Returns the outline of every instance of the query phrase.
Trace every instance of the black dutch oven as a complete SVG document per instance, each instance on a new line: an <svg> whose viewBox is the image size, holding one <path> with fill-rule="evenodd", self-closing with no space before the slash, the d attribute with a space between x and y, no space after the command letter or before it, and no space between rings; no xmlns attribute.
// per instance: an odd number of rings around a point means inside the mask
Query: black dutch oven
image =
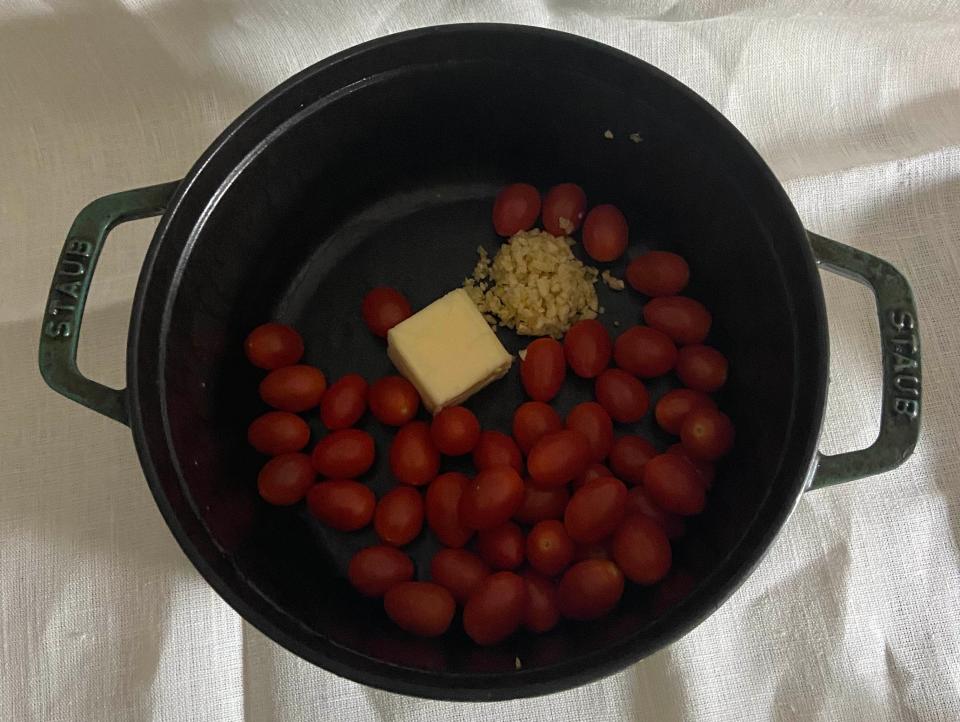
<svg viewBox="0 0 960 722"><path fill-rule="evenodd" d="M743 582L781 529L804 491L888 470L900 464L915 447L920 425L920 350L914 301L905 278L883 261L805 230L777 179L739 132L714 109L681 83L634 57L592 41L548 30L502 25L454 25L407 32L358 46L308 68L259 100L216 140L181 181L118 193L94 201L75 219L59 261L42 329L39 366L53 390L131 427L146 478L167 524L199 572L247 621L299 656L344 677L396 692L445 699L505 699L562 690L612 673L674 641L711 613ZM460 284L473 268L479 243L493 247L490 204L498 187L520 179L545 187L565 180L580 182L594 202L613 202L625 211L632 231L632 248L676 248L693 267L690 294L704 301L715 316L712 340L731 360L729 381L721 401L739 430L736 450L722 465L706 510L674 550L686 594L630 588L615 613L592 623L564 624L545 636L517 635L496 648L477 648L459 631L435 640L415 640L392 626L377 602L361 599L343 579L352 552L372 542L372 533L330 534L302 509L267 508L256 496L255 475L262 461L245 446L245 427L261 410L255 389L260 375L242 357L242 339L257 324L275 318L296 326L308 341L305 362L319 365L331 379L352 371L373 379L391 370L382 345L359 322L360 298L373 284L397 285L418 308ZM817 453L828 383L828 334L818 265L866 283L876 293L883 358L883 397L879 438L867 449L830 457ZM78 336L91 276L108 233L119 222L162 215L141 272L129 328L126 390L112 390L80 375L75 361ZM506 429L522 394L514 371L470 402L486 427ZM600 289L605 323L633 324L639 319L639 297ZM370 421L382 453L368 481L379 495L393 484L382 460L390 435ZM569 380L556 404L561 413L590 394L590 384ZM422 578L435 545L427 533L410 547ZM636 428L662 445L670 441L648 421ZM501 334L511 352L526 343Z"/></svg>

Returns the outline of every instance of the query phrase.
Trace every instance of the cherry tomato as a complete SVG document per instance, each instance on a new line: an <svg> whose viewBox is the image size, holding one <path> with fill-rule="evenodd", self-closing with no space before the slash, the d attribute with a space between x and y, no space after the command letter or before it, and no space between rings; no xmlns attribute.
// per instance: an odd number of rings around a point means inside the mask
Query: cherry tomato
<svg viewBox="0 0 960 722"><path fill-rule="evenodd" d="M415 421L406 424L399 429L392 442L389 454L390 467L394 477L403 483L418 486L424 485L432 481L438 474L440 463L440 455L433 442L429 427L425 422Z"/></svg>
<svg viewBox="0 0 960 722"><path fill-rule="evenodd" d="M382 542L395 546L404 546L417 537L422 529L424 517L424 506L423 499L417 490L409 486L400 485L391 490L380 499L374 513L374 529Z"/></svg>
<svg viewBox="0 0 960 722"><path fill-rule="evenodd" d="M326 378L319 369L306 365L293 365L279 368L272 371L260 382L259 391L262 400L269 405L280 410L292 412L302 412L317 406L320 402L326 389Z"/></svg>
<svg viewBox="0 0 960 722"><path fill-rule="evenodd" d="M604 204L593 207L588 213L584 222L582 236L584 249L592 259L602 262L608 262L613 261L620 257L626 249L628 240L628 227L626 219L620 210L611 204Z"/></svg>
<svg viewBox="0 0 960 722"><path fill-rule="evenodd" d="M550 188L544 197L542 211L543 226L551 234L555 236L571 235L581 226L586 210L587 201L585 193L579 185L572 183L561 183Z"/></svg>
<svg viewBox="0 0 960 722"><path fill-rule="evenodd" d="M525 611L527 593L526 584L523 578L512 572L502 571L489 575L467 600L463 614L463 625L467 634L474 642L483 646L493 645L507 638L520 626Z"/></svg>
<svg viewBox="0 0 960 722"><path fill-rule="evenodd" d="M441 453L450 456L460 456L471 452L479 440L481 429L479 421L473 412L462 406L456 406L443 409L435 415L431 423L431 435L435 445Z"/></svg>
<svg viewBox="0 0 960 722"><path fill-rule="evenodd" d="M533 524L546 519L561 519L569 497L569 493L564 485L549 489L541 489L530 483L526 483L523 500L520 506L514 514L513 518L521 523Z"/></svg>
<svg viewBox="0 0 960 722"><path fill-rule="evenodd" d="M653 444L643 437L632 435L624 435L617 438L613 443L608 460L614 475L621 480L634 484L642 484L643 474L643 469L647 462L658 453Z"/></svg>
<svg viewBox="0 0 960 722"><path fill-rule="evenodd" d="M430 568L431 578L434 582L446 588L451 594L457 603L464 604L471 595L491 572L489 566L478 556L472 552L462 549L445 548L437 552L432 559Z"/></svg>
<svg viewBox="0 0 960 722"><path fill-rule="evenodd" d="M589 544L599 542L608 537L613 533L623 518L627 499L627 488L621 481L612 477L591 480L573 494L564 514L564 525L569 536L576 542Z"/></svg>
<svg viewBox="0 0 960 722"><path fill-rule="evenodd" d="M362 316L365 323L371 332L380 337L386 337L389 330L412 315L412 310L409 302L404 295L395 289L387 287L375 287L364 296L362 303Z"/></svg>
<svg viewBox="0 0 960 722"><path fill-rule="evenodd" d="M523 458L520 450L515 441L509 436L501 432L489 430L481 433L473 452L473 458L474 466L479 470L500 466L510 466L519 473L523 473Z"/></svg>
<svg viewBox="0 0 960 722"><path fill-rule="evenodd" d="M613 425L610 416L602 406L595 402L585 402L577 405L571 409L566 418L566 428L578 431L587 438L590 449L590 461L599 462L606 458L610 451L613 441Z"/></svg>
<svg viewBox="0 0 960 722"><path fill-rule="evenodd" d="M380 379L371 386L369 392L369 404L371 412L381 423L391 426L401 426L411 420L417 413L420 403L420 397L416 389L407 379L397 375L392 375Z"/></svg>
<svg viewBox="0 0 960 722"><path fill-rule="evenodd" d="M597 376L608 367L612 354L613 345L609 333L601 323L593 318L576 322L567 332L564 338L563 343L566 361L575 374L583 378L593 378Z"/></svg>
<svg viewBox="0 0 960 722"><path fill-rule="evenodd" d="M729 452L733 445L734 437L734 427L727 415L714 408L699 407L687 414L681 427L680 435L683 446L691 457L707 461L715 461Z"/></svg>
<svg viewBox="0 0 960 722"><path fill-rule="evenodd" d="M665 333L649 327L636 325L628 329L617 338L614 345L614 358L618 367L642 378L653 378L667 373L674 368L678 354L675 344Z"/></svg>
<svg viewBox="0 0 960 722"><path fill-rule="evenodd" d="M704 486L694 466L680 455L667 453L656 456L647 463L644 469L643 485L648 495L656 505L667 511L684 516L699 514L705 506L705 495Z"/></svg>
<svg viewBox="0 0 960 722"><path fill-rule="evenodd" d="M710 312L698 301L684 296L668 296L653 298L644 305L643 317L647 325L663 332L679 345L699 344L703 342L710 330L712 319Z"/></svg>
<svg viewBox="0 0 960 722"><path fill-rule="evenodd" d="M546 577L528 569L522 575L526 585L527 597L522 622L523 626L529 630L538 633L546 632L556 626L560 619L559 596L556 584Z"/></svg>
<svg viewBox="0 0 960 722"><path fill-rule="evenodd" d="M641 514L635 514L624 519L614 534L612 548L614 560L627 579L642 585L651 585L663 579L669 571L672 560L670 543L664 531L652 520Z"/></svg>
<svg viewBox="0 0 960 722"><path fill-rule="evenodd" d="M561 614L567 618L581 621L596 619L610 612L619 602L624 590L624 576L616 564L609 560L597 559L589 559L578 563L568 569L561 579L558 589Z"/></svg>
<svg viewBox="0 0 960 722"><path fill-rule="evenodd" d="M272 455L277 455L299 451L308 443L310 434L309 428L303 419L292 413L280 411L272 411L264 414L253 421L248 428L247 438L251 446L261 453Z"/></svg>
<svg viewBox="0 0 960 722"><path fill-rule="evenodd" d="M682 383L689 388L705 392L714 392L723 386L727 379L728 363L724 355L712 347L701 345L690 345L682 348L679 352L676 365L676 372Z"/></svg>
<svg viewBox="0 0 960 722"><path fill-rule="evenodd" d="M315 469L323 476L330 478L352 479L364 474L373 464L375 451L373 438L365 431L354 429L344 429L332 432L320 440L314 448L312 454L312 461Z"/></svg>
<svg viewBox="0 0 960 722"><path fill-rule="evenodd" d="M528 454L539 439L548 434L563 429L563 423L555 410L546 403L538 401L529 401L520 405L514 413L512 425L513 437L522 451Z"/></svg>
<svg viewBox="0 0 960 722"><path fill-rule="evenodd" d="M666 449L666 453L675 453L680 455L687 459L697 470L704 483L705 489L711 489L715 476L715 468L713 463L696 458L691 456L682 443L675 443Z"/></svg>
<svg viewBox="0 0 960 722"><path fill-rule="evenodd" d="M629 490L626 506L626 516L638 513L648 517L664 531L668 539L673 540L681 538L685 532L685 524L681 516L665 511L655 504L642 486L635 486Z"/></svg>
<svg viewBox="0 0 960 722"><path fill-rule="evenodd" d="M528 534L526 542L526 556L529 563L534 569L550 577L558 575L569 566L573 558L575 544L568 534L563 523L557 520L546 520L537 523Z"/></svg>
<svg viewBox="0 0 960 722"><path fill-rule="evenodd" d="M495 230L498 235L507 237L521 231L528 230L534 225L540 212L541 204L540 194L534 186L523 183L515 183L506 186L498 192L493 205L493 223Z"/></svg>
<svg viewBox="0 0 960 722"><path fill-rule="evenodd" d="M430 582L407 581L394 585L384 596L384 607L389 618L403 630L422 637L437 637L447 631L455 613L456 603L448 590L438 584Z"/></svg>
<svg viewBox="0 0 960 722"><path fill-rule="evenodd" d="M572 487L574 491L580 488L586 483L592 479L610 476L614 476L610 469L603 464L598 463L594 463L589 465L583 473L572 482Z"/></svg>
<svg viewBox="0 0 960 722"><path fill-rule="evenodd" d="M430 528L441 543L448 547L461 547L466 544L474 532L460 523L459 516L459 504L463 490L471 482L464 474L457 472L449 472L437 476L430 484L427 490L425 502L426 518Z"/></svg>
<svg viewBox="0 0 960 722"><path fill-rule="evenodd" d="M674 435L679 435L682 423L687 414L693 409L701 406L715 408L716 404L710 397L701 392L690 389L676 389L668 392L659 399L655 408L655 417L661 428Z"/></svg>
<svg viewBox="0 0 960 722"><path fill-rule="evenodd" d="M498 526L480 531L477 538L477 550L481 558L494 570L510 570L515 569L523 563L525 550L525 536L519 526L512 522L507 522Z"/></svg>
<svg viewBox="0 0 960 722"><path fill-rule="evenodd" d="M321 399L320 408L320 419L329 430L338 430L348 428L357 423L366 410L368 394L368 385L364 378L357 374L349 374L344 376L331 385Z"/></svg>
<svg viewBox="0 0 960 722"><path fill-rule="evenodd" d="M521 478L514 469L508 466L498 466L481 470L462 492L459 504L459 519L461 524L472 529L490 529L508 521L522 503L524 494L524 485Z"/></svg>
<svg viewBox="0 0 960 722"><path fill-rule="evenodd" d="M368 525L373 517L376 501L374 493L366 486L356 481L340 479L316 483L307 493L307 504L312 514L328 526L336 530L345 532L358 530Z"/></svg>
<svg viewBox="0 0 960 722"><path fill-rule="evenodd" d="M258 475L258 490L262 498L270 504L285 506L295 504L303 498L315 479L315 472L310 462L310 457L301 453L287 453L274 457L264 465Z"/></svg>
<svg viewBox="0 0 960 722"><path fill-rule="evenodd" d="M400 583L412 580L414 575L414 565L409 556L394 547L383 545L362 549L352 557L348 567L348 580L362 594L369 597L381 597L394 586Z"/></svg>
<svg viewBox="0 0 960 722"><path fill-rule="evenodd" d="M256 367L271 370L295 364L302 358L304 351L304 341L298 332L292 328L283 324L272 322L257 327L248 335L244 343L244 350L249 361Z"/></svg>
<svg viewBox="0 0 960 722"><path fill-rule="evenodd" d="M627 266L626 279L632 288L650 297L671 296L679 294L686 286L689 280L689 266L681 256L670 252L660 251L650 251L636 258Z"/></svg>
<svg viewBox="0 0 960 722"><path fill-rule="evenodd" d="M544 488L560 486L578 477L590 462L591 453L589 441L585 435L575 430L565 429L544 436L532 448L528 457L528 470L533 483Z"/></svg>
<svg viewBox="0 0 960 722"><path fill-rule="evenodd" d="M615 421L622 423L632 423L640 420L645 414L649 407L649 397L646 389L642 382L630 374L620 369L608 369L598 376L595 383L595 393L597 400Z"/></svg>
<svg viewBox="0 0 960 722"><path fill-rule="evenodd" d="M539 338L528 346L520 365L520 373L522 384L528 396L537 401L547 402L554 398L562 386L566 371L566 365L563 348L559 342L551 338Z"/></svg>

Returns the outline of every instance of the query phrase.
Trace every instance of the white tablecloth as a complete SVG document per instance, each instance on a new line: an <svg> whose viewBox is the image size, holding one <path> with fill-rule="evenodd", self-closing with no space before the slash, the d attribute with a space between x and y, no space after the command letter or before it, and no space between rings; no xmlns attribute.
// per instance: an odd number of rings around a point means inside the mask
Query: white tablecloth
<svg viewBox="0 0 960 722"><path fill-rule="evenodd" d="M0 0L0 634L0 719L146 719L531 720L817 719L946 720L960 717L960 514L958 309L960 305L960 8L957 2L695 2L619 0L462 1L239 0ZM221 129L263 93L296 71L340 49L380 35L425 24L483 19L551 26L598 39L646 59L694 88L727 115L753 142L785 185L808 227L888 259L908 276L918 297L925 361L924 433L914 457L895 472L806 496L761 567L727 604L683 640L617 676L564 694L492 706L434 703L367 689L305 664L252 629L214 594L178 549L148 494L127 429L47 391L36 369L36 345L45 294L66 229L83 203L106 192L178 178ZM866 445L876 432L879 397L878 337L869 293L855 283L826 276L833 352L829 419L822 446L829 452ZM147 221L117 230L98 270L84 328L80 367L101 379L121 385L128 306L152 225Z"/></svg>

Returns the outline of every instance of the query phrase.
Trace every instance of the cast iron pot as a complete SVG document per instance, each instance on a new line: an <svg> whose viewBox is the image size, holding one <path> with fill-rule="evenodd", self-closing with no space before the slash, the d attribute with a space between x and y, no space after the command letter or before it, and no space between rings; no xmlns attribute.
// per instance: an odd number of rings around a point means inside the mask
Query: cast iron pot
<svg viewBox="0 0 960 722"><path fill-rule="evenodd" d="M454 25L397 34L348 50L303 71L258 101L220 136L181 181L100 197L81 212L70 231L53 281L40 342L40 369L53 390L130 426L146 477L169 528L200 573L244 618L289 650L339 675L396 692L445 699L505 699L562 690L619 670L677 639L717 608L749 574L779 532L804 491L892 469L912 453L920 426L920 352L914 303L906 280L886 262L806 231L779 183L749 143L719 113L681 83L634 57L589 40L543 29L496 25ZM256 495L255 475L262 462L245 444L246 425L263 410L255 390L261 374L242 357L242 338L257 324L275 318L295 325L308 341L305 362L318 365L333 379L352 371L373 379L391 371L383 346L359 321L360 298L372 285L397 285L419 308L461 283L474 264L479 243L495 248L489 210L498 187L521 178L542 188L568 179L582 184L593 202L613 202L626 211L632 234L631 255L645 248L674 248L690 260L693 281L688 291L714 311L712 342L728 354L731 371L721 402L739 431L735 452L721 467L707 507L675 549L676 575L668 590L630 588L615 613L593 623L566 623L544 636L519 634L496 648L477 648L459 631L435 640L415 640L392 626L377 602L361 599L343 579L351 553L373 541L372 531L331 535L303 509L268 508ZM817 453L828 381L828 335L818 265L864 282L875 291L882 343L883 399L879 438L866 450L829 457ZM75 361L85 296L107 234L119 222L162 215L141 272L129 328L126 390L113 390L80 375ZM506 429L522 396L515 366L512 375L470 401L485 427ZM641 301L637 294L600 289L604 321L614 332L638 321ZM390 433L373 421L364 424L378 439L379 463L366 479L379 495L394 484L383 462ZM591 394L590 383L569 380L555 405L562 412ZM422 579L436 545L426 533L409 548ZM636 428L662 445L672 442L648 421ZM511 352L527 341L501 334ZM667 387L651 384L653 399ZM621 277L624 261L610 266Z"/></svg>

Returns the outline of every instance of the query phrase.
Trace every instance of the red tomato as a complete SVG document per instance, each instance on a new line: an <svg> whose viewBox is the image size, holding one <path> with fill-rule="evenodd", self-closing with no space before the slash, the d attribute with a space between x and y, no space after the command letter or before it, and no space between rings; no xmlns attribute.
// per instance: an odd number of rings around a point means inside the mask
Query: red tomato
<svg viewBox="0 0 960 722"><path fill-rule="evenodd" d="M384 596L384 608L390 619L402 629L412 634L424 637L436 637L442 635L449 627L455 612L456 604L450 592L442 586L430 582L407 581L394 585Z"/></svg>
<svg viewBox="0 0 960 722"><path fill-rule="evenodd" d="M314 481L316 475L308 455L300 453L287 453L274 457L263 466L258 476L258 490L262 498L269 503L282 506L292 505L300 501Z"/></svg>
<svg viewBox="0 0 960 722"><path fill-rule="evenodd" d="M614 358L618 367L642 378L653 378L667 373L674 368L678 354L675 344L665 333L649 327L636 325L628 329L617 338L614 345Z"/></svg>
<svg viewBox="0 0 960 722"><path fill-rule="evenodd" d="M271 455L279 455L299 451L308 443L310 435L309 428L304 420L295 414L279 411L272 411L264 414L253 421L248 428L247 438L250 445L259 452Z"/></svg>
<svg viewBox="0 0 960 722"><path fill-rule="evenodd" d="M394 547L381 545L362 549L352 557L348 567L348 578L352 585L362 594L369 597L381 597L394 586L400 583L412 580L414 573L414 565L409 556Z"/></svg>
<svg viewBox="0 0 960 722"><path fill-rule="evenodd" d="M524 562L525 540L524 533L517 524L508 521L498 526L480 531L477 538L477 550L481 558L494 570L514 570Z"/></svg>
<svg viewBox="0 0 960 722"><path fill-rule="evenodd" d="M431 423L431 435L435 445L441 453L450 456L460 456L471 452L475 447L479 439L481 431L480 423L472 411L462 406L456 406L443 409L435 415Z"/></svg>
<svg viewBox="0 0 960 722"><path fill-rule="evenodd" d="M600 542L612 534L623 518L627 499L627 489L621 481L612 477L591 480L573 494L564 514L564 525L568 534L574 541L587 544Z"/></svg>
<svg viewBox="0 0 960 722"><path fill-rule="evenodd" d="M684 516L699 514L705 506L705 495L704 486L694 466L680 455L667 453L656 456L648 462L644 469L643 485L649 496L657 506L667 511Z"/></svg>
<svg viewBox="0 0 960 722"><path fill-rule="evenodd" d="M687 414L693 409L701 406L715 408L716 404L710 397L701 392L690 389L676 389L668 392L659 399L655 408L655 417L661 428L674 435L679 435L682 423Z"/></svg>
<svg viewBox="0 0 960 722"><path fill-rule="evenodd" d="M666 449L666 453L675 453L680 455L687 459L697 470L704 483L704 488L709 489L712 487L715 476L715 468L713 463L692 457L682 443L675 443Z"/></svg>
<svg viewBox="0 0 960 722"><path fill-rule="evenodd" d="M561 519L569 497L569 493L564 485L549 489L541 489L530 483L525 483L524 500L512 518L524 524L533 524L546 519Z"/></svg>
<svg viewBox="0 0 960 722"><path fill-rule="evenodd" d="M499 466L481 470L462 492L459 504L459 519L461 524L472 529L489 529L500 525L508 521L523 501L524 485L522 480L515 470L508 466Z"/></svg>
<svg viewBox="0 0 960 722"><path fill-rule="evenodd" d="M358 530L368 525L373 517L376 501L374 493L366 486L356 481L339 479L316 483L307 493L307 504L312 514L328 526L336 530L345 532Z"/></svg>
<svg viewBox="0 0 960 722"><path fill-rule="evenodd" d="M607 369L595 381L595 393L597 400L615 421L622 423L632 423L640 420L645 414L649 407L649 397L646 389L642 382L625 371L618 369Z"/></svg>
<svg viewBox="0 0 960 722"><path fill-rule="evenodd" d="M494 202L493 211L493 223L496 233L501 236L511 236L518 232L530 229L535 223L540 212L541 204L540 194L534 186L523 183L516 183L506 186L498 192Z"/></svg>
<svg viewBox="0 0 960 722"><path fill-rule="evenodd" d="M574 491L580 488L586 483L592 479L610 476L614 475L608 467L599 463L593 463L587 467L585 471L576 479L572 483L572 487Z"/></svg>
<svg viewBox="0 0 960 722"><path fill-rule="evenodd" d="M577 405L571 409L566 418L566 428L578 431L587 438L590 449L590 459L594 462L599 462L606 458L610 451L613 441L613 425L610 416L602 406L595 402L585 402Z"/></svg>
<svg viewBox="0 0 960 722"><path fill-rule="evenodd" d="M600 322L594 319L577 321L567 332L564 338L563 343L566 361L575 374L583 378L594 378L609 366L613 345L608 331Z"/></svg>
<svg viewBox="0 0 960 722"><path fill-rule="evenodd" d="M652 520L641 514L634 514L623 521L614 534L612 548L614 560L627 579L642 585L651 585L663 579L669 571L672 560L670 543L664 531Z"/></svg>
<svg viewBox="0 0 960 722"><path fill-rule="evenodd" d="M437 476L430 484L427 490L425 502L426 518L430 528L441 543L448 547L461 547L466 544L474 532L460 523L459 514L459 506L461 495L470 481L464 474L457 472L449 472Z"/></svg>
<svg viewBox="0 0 960 722"><path fill-rule="evenodd" d="M244 343L244 350L249 361L256 367L271 370L295 364L302 358L304 351L304 341L298 332L292 328L283 324L272 322L257 327L248 335Z"/></svg>
<svg viewBox="0 0 960 722"><path fill-rule="evenodd" d="M563 348L559 342L551 338L539 338L528 346L520 364L520 373L522 384L528 396L537 401L547 402L554 398L562 386L566 371L566 365Z"/></svg>
<svg viewBox="0 0 960 722"><path fill-rule="evenodd" d="M391 490L380 499L374 512L374 529L382 542L395 546L403 546L414 540L422 529L424 517L424 506L423 499L417 490L409 486L400 485Z"/></svg>
<svg viewBox="0 0 960 722"><path fill-rule="evenodd" d="M585 621L598 618L610 612L618 603L624 590L624 577L617 565L610 561L599 559L589 559L578 563L568 569L562 577L558 589L561 614L566 618Z"/></svg>
<svg viewBox="0 0 960 722"><path fill-rule="evenodd" d="M411 420L417 413L420 403L420 397L416 389L407 379L397 375L392 375L380 379L371 386L369 392L369 404L371 412L381 423L392 426L401 426Z"/></svg>
<svg viewBox="0 0 960 722"><path fill-rule="evenodd" d="M269 405L280 410L292 412L302 412L317 406L320 402L326 389L326 380L324 374L317 368L306 365L292 365L273 370L260 382L259 391L262 400Z"/></svg>
<svg viewBox="0 0 960 722"><path fill-rule="evenodd" d="M323 396L320 405L320 419L329 430L338 430L351 427L362 417L367 405L368 385L361 375L355 374L347 374L332 384Z"/></svg>
<svg viewBox="0 0 960 722"><path fill-rule="evenodd" d="M560 619L559 596L556 584L549 579L531 570L526 570L522 576L526 584L527 597L522 622L524 627L531 631L538 633L546 632L556 626Z"/></svg>
<svg viewBox="0 0 960 722"><path fill-rule="evenodd" d="M404 295L395 289L387 287L375 287L364 296L362 303L362 316L365 323L371 332L380 337L386 337L389 330L412 315L412 310L409 302Z"/></svg>
<svg viewBox="0 0 960 722"><path fill-rule="evenodd" d="M603 204L594 207L588 213L584 222L582 238L584 249L592 259L602 262L608 262L613 261L620 257L626 249L628 240L628 227L626 219L620 210L611 204Z"/></svg>
<svg viewBox="0 0 960 722"><path fill-rule="evenodd" d="M500 466L510 466L519 473L523 473L523 458L520 450L515 441L509 436L501 432L489 430L481 433L473 452L473 458L474 466L479 470Z"/></svg>
<svg viewBox="0 0 960 722"><path fill-rule="evenodd" d="M563 429L563 423L555 410L546 403L538 401L529 401L520 405L514 413L512 425L513 436L523 453L529 453L538 440L547 434Z"/></svg>
<svg viewBox="0 0 960 722"><path fill-rule="evenodd" d="M679 345L699 344L703 342L710 330L712 319L710 312L698 301L684 296L668 296L653 298L644 305L643 318L648 325L665 333Z"/></svg>
<svg viewBox="0 0 960 722"><path fill-rule="evenodd" d="M638 513L647 517L663 529L668 539L672 540L681 538L685 532L685 524L681 516L665 511L656 505L642 486L635 486L629 490L626 506L626 516Z"/></svg>
<svg viewBox="0 0 960 722"><path fill-rule="evenodd" d="M734 437L734 427L728 416L715 408L699 407L688 413L683 422L680 434L683 446L691 457L705 461L715 461L729 452L733 445Z"/></svg>
<svg viewBox="0 0 960 722"><path fill-rule="evenodd" d="M631 261L626 270L626 280L632 288L648 296L654 297L678 295L686 286L689 279L689 266L681 256L670 252L660 251L650 251Z"/></svg>
<svg viewBox="0 0 960 722"><path fill-rule="evenodd" d="M392 442L389 454L390 467L394 477L403 483L415 486L421 486L429 483L437 476L440 464L440 455L433 442L429 427L425 422L415 421L406 424L399 429Z"/></svg>
<svg viewBox="0 0 960 722"><path fill-rule="evenodd" d="M463 549L444 548L437 552L432 559L430 568L431 578L434 582L446 588L451 594L457 603L464 604L470 596L491 573L489 566L478 555Z"/></svg>
<svg viewBox="0 0 960 722"><path fill-rule="evenodd" d="M548 232L555 236L561 236L570 235L580 227L584 217L587 202L585 193L581 187L573 183L561 183L550 188L544 197L542 213L543 225Z"/></svg>
<svg viewBox="0 0 960 722"><path fill-rule="evenodd" d="M467 634L474 642L483 646L493 645L507 638L520 626L526 606L527 596L526 584L523 578L511 572L503 571L492 574L485 579L468 599L463 612L463 625Z"/></svg>
<svg viewBox="0 0 960 722"><path fill-rule="evenodd" d="M608 460L613 473L616 477L632 484L641 484L643 477L643 469L647 462L658 453L652 443L642 437L634 435L625 435L617 438L613 443Z"/></svg>
<svg viewBox="0 0 960 722"><path fill-rule="evenodd" d="M578 477L590 462L591 453L590 444L586 436L578 431L565 429L544 436L532 448L528 457L528 470L533 483L544 488L560 486Z"/></svg>
<svg viewBox="0 0 960 722"><path fill-rule="evenodd" d="M682 383L689 388L705 392L714 392L723 386L727 379L728 363L724 355L712 347L701 345L690 345L682 348L679 353L676 366L676 372Z"/></svg>
<svg viewBox="0 0 960 722"><path fill-rule="evenodd" d="M312 461L315 469L323 476L330 478L356 478L370 469L373 463L375 451L373 438L365 431L354 429L344 429L332 432L320 440L314 448L312 454Z"/></svg>
<svg viewBox="0 0 960 722"><path fill-rule="evenodd" d="M557 520L545 520L536 524L527 536L526 545L526 556L529 563L534 569L550 577L558 575L569 566L573 558L575 544L568 534L563 523Z"/></svg>

